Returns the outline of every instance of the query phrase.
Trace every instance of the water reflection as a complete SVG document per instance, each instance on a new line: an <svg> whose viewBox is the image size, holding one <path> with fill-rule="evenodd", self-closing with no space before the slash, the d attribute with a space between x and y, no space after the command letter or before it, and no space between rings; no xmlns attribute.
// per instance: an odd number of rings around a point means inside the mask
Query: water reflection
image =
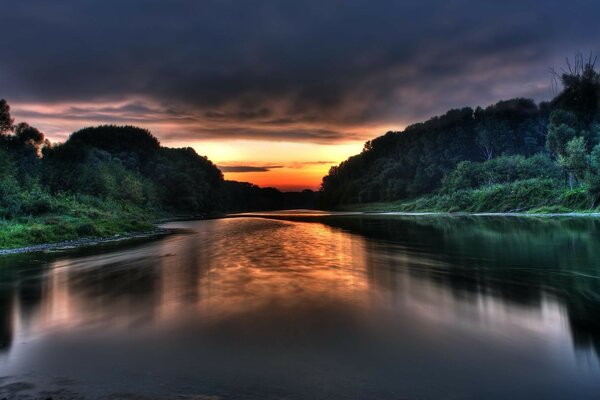
<svg viewBox="0 0 600 400"><path fill-rule="evenodd" d="M94 398L122 392L161 396L175 393L237 398L507 398L593 398L600 388L600 277L599 222L592 219L556 219L341 216L304 215L175 223L190 232L126 248L100 248L59 255L46 254L2 259L0 269L0 375L10 375L6 382L0 379L0 394L35 398L41 393L81 393ZM17 382L28 382L18 393L8 391Z"/></svg>
<svg viewBox="0 0 600 400"><path fill-rule="evenodd" d="M586 218L572 219L485 217L379 217L373 216L369 218L343 218L326 220L329 225L376 240L373 249L368 253L384 257L386 261L368 263L377 271L382 264L392 265L400 252L402 258L410 258L409 262L402 261L403 266L410 266L412 275L448 287L453 298L463 298L476 303L484 295L501 303L536 311L544 310L544 303L549 297L557 300L565 308L576 346L591 346L600 355L600 285L600 221ZM391 282L387 276L384 281Z"/></svg>

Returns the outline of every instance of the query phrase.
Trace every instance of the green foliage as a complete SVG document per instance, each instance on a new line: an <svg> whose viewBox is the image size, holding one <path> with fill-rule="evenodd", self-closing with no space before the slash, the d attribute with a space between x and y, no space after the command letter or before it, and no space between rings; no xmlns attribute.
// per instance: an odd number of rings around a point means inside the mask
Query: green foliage
<svg viewBox="0 0 600 400"><path fill-rule="evenodd" d="M592 166L594 157L600 160L600 149L596 155L588 154L600 141L600 75L595 71L592 59L586 62L579 55L574 65L559 77L564 89L549 103L535 104L531 99L516 99L502 101L485 108L453 110L424 122L411 125L401 132L389 132L366 143L362 152L332 168L323 179L319 194L320 206L328 208L340 207L346 204L362 204L376 202L391 202L409 207L412 203L416 209L439 209L444 203L448 210L473 210L473 204L489 204L489 211L497 209L491 202L470 198L477 193L487 198L504 186L519 182L553 182L577 191L577 201L573 203L570 196L564 199L567 203L583 207L581 193L588 193L588 207L600 198L600 168ZM536 206L539 200L535 197L529 200L523 198L522 208Z"/></svg>
<svg viewBox="0 0 600 400"><path fill-rule="evenodd" d="M17 215L20 211L20 206L19 199L20 189L19 184L16 178L16 169L15 162L7 151L0 149L0 216L7 217Z"/></svg>
<svg viewBox="0 0 600 400"><path fill-rule="evenodd" d="M559 167L545 154L539 153L535 155L527 158L521 155L509 156L503 156L483 162L462 161L456 167L446 175L442 181L440 191L444 193L449 193L457 190L473 188L477 188L486 185L488 186L496 184L535 178L546 179L560 179L561 171Z"/></svg>
<svg viewBox="0 0 600 400"><path fill-rule="evenodd" d="M586 209L587 205L581 206L581 200L587 201L585 189L580 189L566 192L560 181L552 179L527 179L518 181L477 188L465 189L420 197L409 201L399 201L394 203L360 206L344 207L349 210L376 211L427 212L470 212L475 213L498 212L525 212L533 210L542 210L554 207L562 207L566 211Z"/></svg>
<svg viewBox="0 0 600 400"><path fill-rule="evenodd" d="M333 168L323 180L320 192L320 206L325 207L334 207L344 204L401 200L433 192L439 189L445 176L463 161L479 162L494 157L519 154L527 156L544 151L547 111L539 108L533 101L525 99L514 99L500 102L487 108L451 110L444 115L408 127L402 132L390 132L367 143L362 153L352 157ZM461 169L473 164L466 164Z"/></svg>
<svg viewBox="0 0 600 400"><path fill-rule="evenodd" d="M151 177L158 184L157 188L166 207L176 210L199 213L203 211L217 208L217 192L222 184L222 173L205 157L198 156L192 148L171 149L163 147L153 162Z"/></svg>
<svg viewBox="0 0 600 400"><path fill-rule="evenodd" d="M577 180L583 179L585 174L588 169L588 155L586 149L585 141L583 137L575 137L566 144L564 151L565 152L558 157L558 163L562 166Z"/></svg>
<svg viewBox="0 0 600 400"><path fill-rule="evenodd" d="M483 163L468 161L461 161L458 165L443 178L442 182L441 191L448 192L470 188L475 188L481 186L486 183L486 176L483 165L489 162Z"/></svg>
<svg viewBox="0 0 600 400"><path fill-rule="evenodd" d="M44 149L43 161L46 167L42 181L46 184L52 193L83 193L105 199L123 200L135 205L179 213L200 214L217 210L219 203L218 194L223 181L222 174L213 163L205 157L199 156L192 148L176 149L161 147L158 141L146 130L129 126L102 126L95 128L87 128L74 133L64 144Z"/></svg>
<svg viewBox="0 0 600 400"><path fill-rule="evenodd" d="M564 155L566 144L578 134L577 128L578 124L575 114L564 110L555 110L550 115L550 121L548 127L548 135L546 145L551 154L557 157Z"/></svg>
<svg viewBox="0 0 600 400"><path fill-rule="evenodd" d="M25 215L36 216L52 212L54 207L54 202L50 194L45 191L40 187L36 186L31 190L22 192L20 195L20 202L21 206L20 210L21 214Z"/></svg>
<svg viewBox="0 0 600 400"><path fill-rule="evenodd" d="M62 215L54 216L50 215L38 218L28 218L24 217L8 220L0 220L0 248L12 248L37 244L48 243L85 238L95 238L119 235L131 232L138 232L152 230L153 224L148 220L143 218L140 213L117 211L98 211L101 215L92 219L85 216Z"/></svg>
<svg viewBox="0 0 600 400"><path fill-rule="evenodd" d="M511 134L508 121L504 120L500 120L493 118L483 118L476 127L477 143L482 148L483 155L486 160L491 160L495 154L498 154L507 140L506 136Z"/></svg>
<svg viewBox="0 0 600 400"><path fill-rule="evenodd" d="M589 168L585 175L585 179L587 186L588 192L591 199L591 206L594 207L597 203L600 198L600 145L596 145L592 150L589 156L588 161Z"/></svg>
<svg viewBox="0 0 600 400"><path fill-rule="evenodd" d="M6 101L0 100L0 247L78 238L84 236L104 236L131 230L148 229L153 215L203 215L208 213L233 210L242 211L282 208L284 195L274 188L263 188L239 182L224 182L222 172L207 158L199 155L191 148L172 149L160 146L159 141L147 130L130 126L103 126L86 128L73 133L64 144L50 145L41 132L26 123L13 124Z"/></svg>
<svg viewBox="0 0 600 400"><path fill-rule="evenodd" d="M571 210L585 210L590 208L590 200L588 195L588 191L586 187L579 187L572 189L564 190L560 195L558 202L560 205Z"/></svg>

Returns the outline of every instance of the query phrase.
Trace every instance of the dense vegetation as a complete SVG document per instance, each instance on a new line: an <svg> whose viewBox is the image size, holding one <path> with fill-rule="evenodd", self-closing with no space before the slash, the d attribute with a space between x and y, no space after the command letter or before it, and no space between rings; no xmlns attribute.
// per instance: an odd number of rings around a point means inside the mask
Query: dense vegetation
<svg viewBox="0 0 600 400"><path fill-rule="evenodd" d="M320 205L325 208L348 207L355 209L421 211L561 211L595 209L600 198L600 75L594 68L594 62L591 58L586 62L577 56L575 64L559 76L563 89L552 101L537 104L532 100L519 98L505 101L486 107L456 109L422 123L411 125L401 132L390 132L366 143L362 152L333 167L323 180L320 192Z"/></svg>
<svg viewBox="0 0 600 400"><path fill-rule="evenodd" d="M579 57L574 65L559 76L563 88L553 100L539 104L529 99L511 99L486 107L456 109L422 123L411 125L401 132L390 132L366 143L362 152L335 166L323 180L318 200L321 207L373 210L428 211L564 211L597 209L600 198L600 76L591 59L586 63ZM190 148L164 148L149 131L131 126L104 126L85 128L72 134L65 143L51 144L40 131L24 122L14 123L6 100L0 100L0 248L92 236L103 236L150 229L157 218L179 216L205 216L212 213L306 207L314 204L314 192L288 194L242 182L225 181L221 172L213 163Z"/></svg>
<svg viewBox="0 0 600 400"><path fill-rule="evenodd" d="M82 129L72 134L65 143L53 144L46 140L43 133L26 123L14 124L7 101L0 99L0 248L94 236L104 236L151 229L154 219L175 216L199 216L228 211L243 211L280 209L299 198L309 204L313 193L284 194L273 188L261 188L248 183L224 180L221 171L207 158L199 155L191 148L164 148L149 131L131 126L102 126Z"/></svg>

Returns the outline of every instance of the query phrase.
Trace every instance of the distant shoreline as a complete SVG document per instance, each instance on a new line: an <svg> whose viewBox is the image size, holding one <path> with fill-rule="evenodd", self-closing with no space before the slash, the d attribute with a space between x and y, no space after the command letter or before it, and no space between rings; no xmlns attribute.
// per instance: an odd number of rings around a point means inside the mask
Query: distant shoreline
<svg viewBox="0 0 600 400"><path fill-rule="evenodd" d="M534 218L600 218L600 212L567 212L563 213L509 212L456 212L434 211L427 212L409 211L365 211L333 210L329 211L321 210L313 210L309 213L304 210L278 210L273 211L233 214L228 214L223 218L260 218L299 221L317 221L323 218L335 217L368 216L395 216L418 217L493 217Z"/></svg>

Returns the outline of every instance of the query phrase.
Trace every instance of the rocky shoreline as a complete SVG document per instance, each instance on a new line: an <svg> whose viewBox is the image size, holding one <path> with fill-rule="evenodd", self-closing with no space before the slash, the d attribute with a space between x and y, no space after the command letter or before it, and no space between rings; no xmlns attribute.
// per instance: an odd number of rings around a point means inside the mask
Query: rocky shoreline
<svg viewBox="0 0 600 400"><path fill-rule="evenodd" d="M106 237L85 238L52 243L47 243L11 249L0 249L0 256L29 253L68 250L76 248L91 246L107 243L111 243L128 240L150 238L172 234L173 230L162 228L157 228L150 231L138 232L134 232Z"/></svg>

